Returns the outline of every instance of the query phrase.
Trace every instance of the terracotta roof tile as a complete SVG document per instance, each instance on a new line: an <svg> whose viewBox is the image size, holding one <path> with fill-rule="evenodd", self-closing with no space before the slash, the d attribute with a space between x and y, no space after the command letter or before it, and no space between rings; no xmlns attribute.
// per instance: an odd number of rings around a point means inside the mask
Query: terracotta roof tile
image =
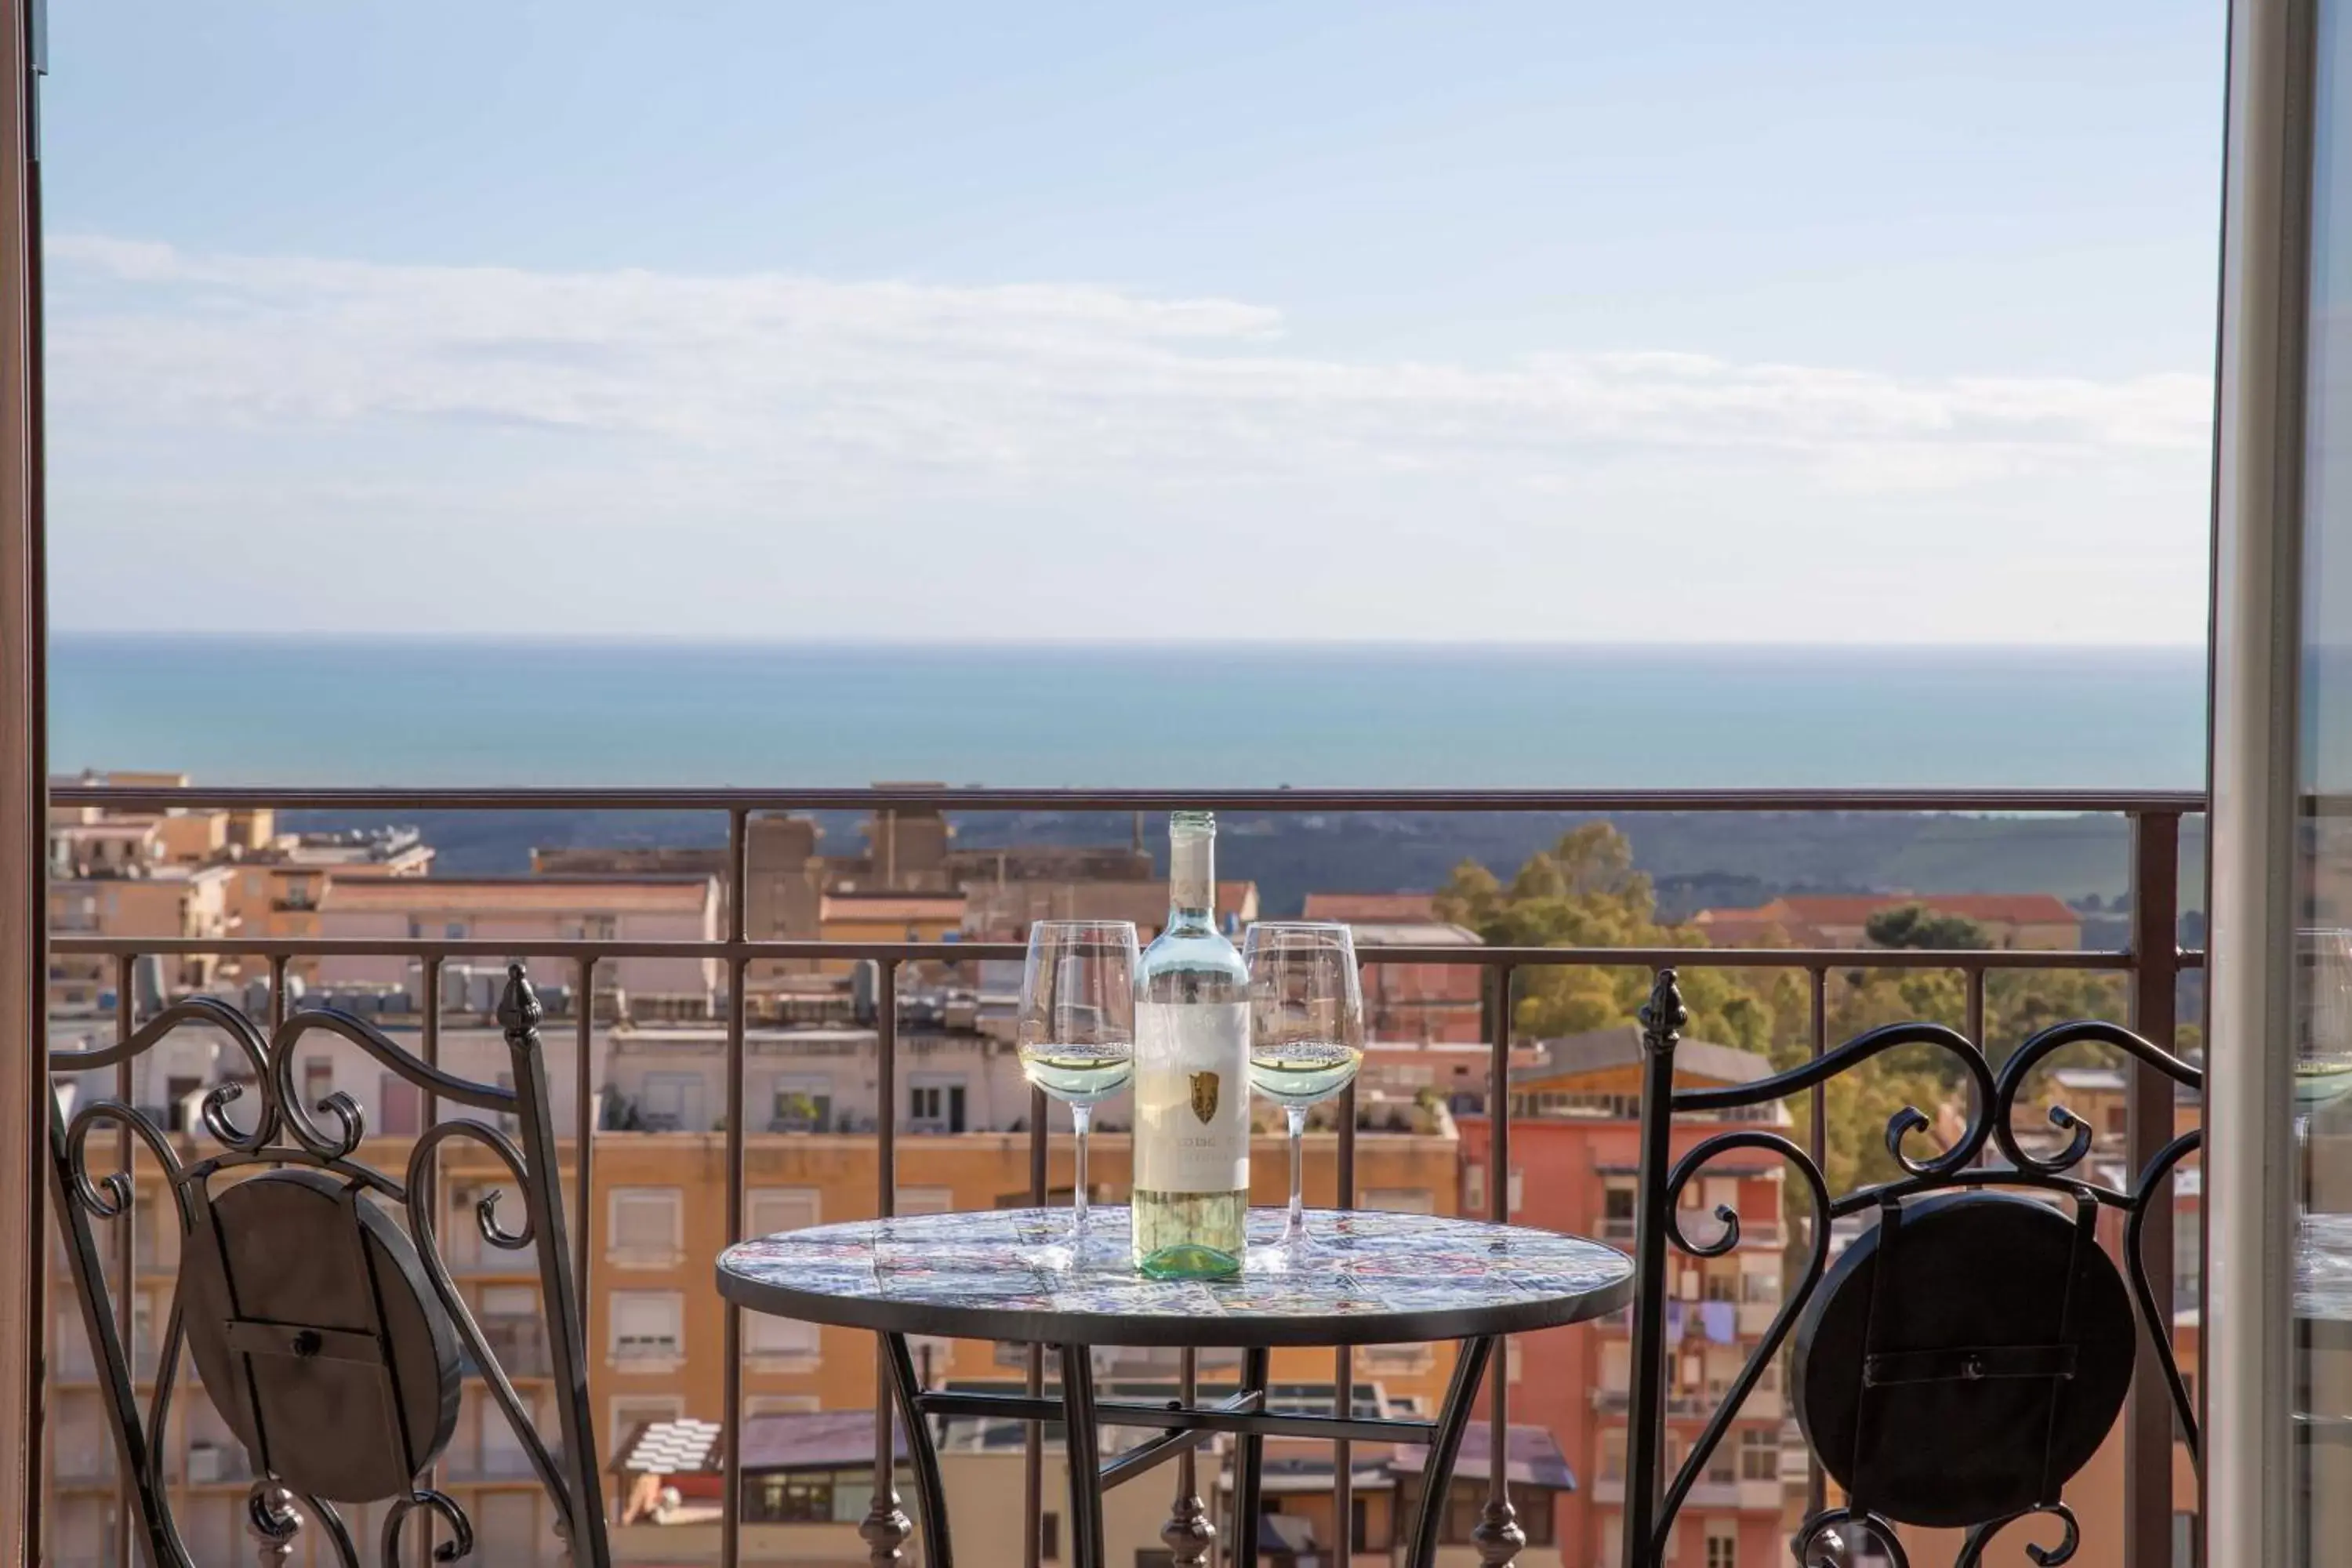
<svg viewBox="0 0 2352 1568"><path fill-rule="evenodd" d="M1435 922L1434 892L1369 893L1343 892L1310 892L1306 896L1302 918L1310 921L1324 921L1360 924L1423 924Z"/></svg>

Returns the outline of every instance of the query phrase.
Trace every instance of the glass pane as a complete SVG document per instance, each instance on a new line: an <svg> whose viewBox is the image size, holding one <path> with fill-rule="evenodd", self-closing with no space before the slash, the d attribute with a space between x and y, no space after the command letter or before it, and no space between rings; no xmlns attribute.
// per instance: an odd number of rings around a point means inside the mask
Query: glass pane
<svg viewBox="0 0 2352 1568"><path fill-rule="evenodd" d="M2331 0L2322 5L2317 53L2304 551L2298 933L2294 962L2295 1193L2300 1222L2292 1398L2295 1429L2292 1500L2301 1563L2343 1563L2352 1552L2352 2Z"/></svg>

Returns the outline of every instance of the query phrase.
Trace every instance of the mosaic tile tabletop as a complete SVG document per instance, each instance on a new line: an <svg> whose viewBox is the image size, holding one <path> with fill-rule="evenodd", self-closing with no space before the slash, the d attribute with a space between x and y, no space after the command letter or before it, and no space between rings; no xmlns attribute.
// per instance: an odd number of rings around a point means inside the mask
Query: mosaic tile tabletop
<svg viewBox="0 0 2352 1568"><path fill-rule="evenodd" d="M1127 1264L1129 1212L1123 1207L1097 1207L1090 1216L1087 1257L1080 1267L1069 1264L1067 1208L985 1211L838 1224L750 1240L730 1248L718 1261L720 1293L748 1309L805 1321L895 1331L1029 1342L1218 1347L1382 1343L1523 1331L1600 1317L1631 1298L1632 1261L1620 1251L1587 1238L1471 1220L1369 1211L1308 1211L1308 1247L1296 1258L1276 1247L1284 1215L1277 1210L1252 1210L1248 1262L1241 1278L1218 1281L1149 1279Z"/></svg>

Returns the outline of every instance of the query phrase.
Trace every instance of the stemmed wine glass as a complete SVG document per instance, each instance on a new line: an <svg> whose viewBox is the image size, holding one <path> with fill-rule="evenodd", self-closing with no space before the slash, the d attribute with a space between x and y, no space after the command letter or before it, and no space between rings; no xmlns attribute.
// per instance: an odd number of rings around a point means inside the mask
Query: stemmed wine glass
<svg viewBox="0 0 2352 1568"><path fill-rule="evenodd" d="M1126 1088L1133 1073L1135 977L1139 953L1138 931L1130 921L1036 921L1030 931L1018 1025L1017 1050L1024 1074L1032 1085L1070 1107L1076 1136L1075 1191L1069 1251L1072 1263L1079 1261L1085 1247L1088 1209L1087 1140L1092 1107Z"/></svg>
<svg viewBox="0 0 2352 1568"><path fill-rule="evenodd" d="M1341 924L1260 922L1249 929L1244 954L1250 979L1251 1067L1254 1086L1285 1108L1290 1145L1290 1189L1287 1216L1280 1246L1284 1254L1294 1254L1305 1245L1302 1142L1308 1107L1343 1090L1357 1076L1363 1054L1364 1026L1359 968L1349 928Z"/></svg>
<svg viewBox="0 0 2352 1568"><path fill-rule="evenodd" d="M2352 931L2331 928L2298 931L2299 978L2307 989L2303 999L2306 1025L2294 1064L2295 1131L2298 1142L2305 1142L2311 1115L2352 1093Z"/></svg>

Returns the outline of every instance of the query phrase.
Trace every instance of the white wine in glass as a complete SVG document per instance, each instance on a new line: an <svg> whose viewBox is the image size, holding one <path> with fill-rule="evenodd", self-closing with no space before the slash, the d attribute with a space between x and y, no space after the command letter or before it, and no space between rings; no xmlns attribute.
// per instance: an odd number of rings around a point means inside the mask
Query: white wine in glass
<svg viewBox="0 0 2352 1568"><path fill-rule="evenodd" d="M1031 929L1018 1025L1017 1051L1025 1077L1038 1089L1070 1107L1076 1145L1070 1254L1073 1265L1084 1259L1088 1210L1087 1142L1092 1107L1126 1089L1133 1075L1135 1032L1134 986L1139 947L1136 928L1129 921L1040 921Z"/></svg>
<svg viewBox="0 0 2352 1568"><path fill-rule="evenodd" d="M1309 1107L1343 1091L1360 1071L1363 1054L1364 1025L1358 963L1349 927L1338 924L1262 922L1250 928L1244 957L1250 974L1251 1024L1250 1066L1253 1085L1285 1109L1290 1145L1290 1195L1281 1250L1294 1256L1306 1245L1303 1192L1303 1135Z"/></svg>

